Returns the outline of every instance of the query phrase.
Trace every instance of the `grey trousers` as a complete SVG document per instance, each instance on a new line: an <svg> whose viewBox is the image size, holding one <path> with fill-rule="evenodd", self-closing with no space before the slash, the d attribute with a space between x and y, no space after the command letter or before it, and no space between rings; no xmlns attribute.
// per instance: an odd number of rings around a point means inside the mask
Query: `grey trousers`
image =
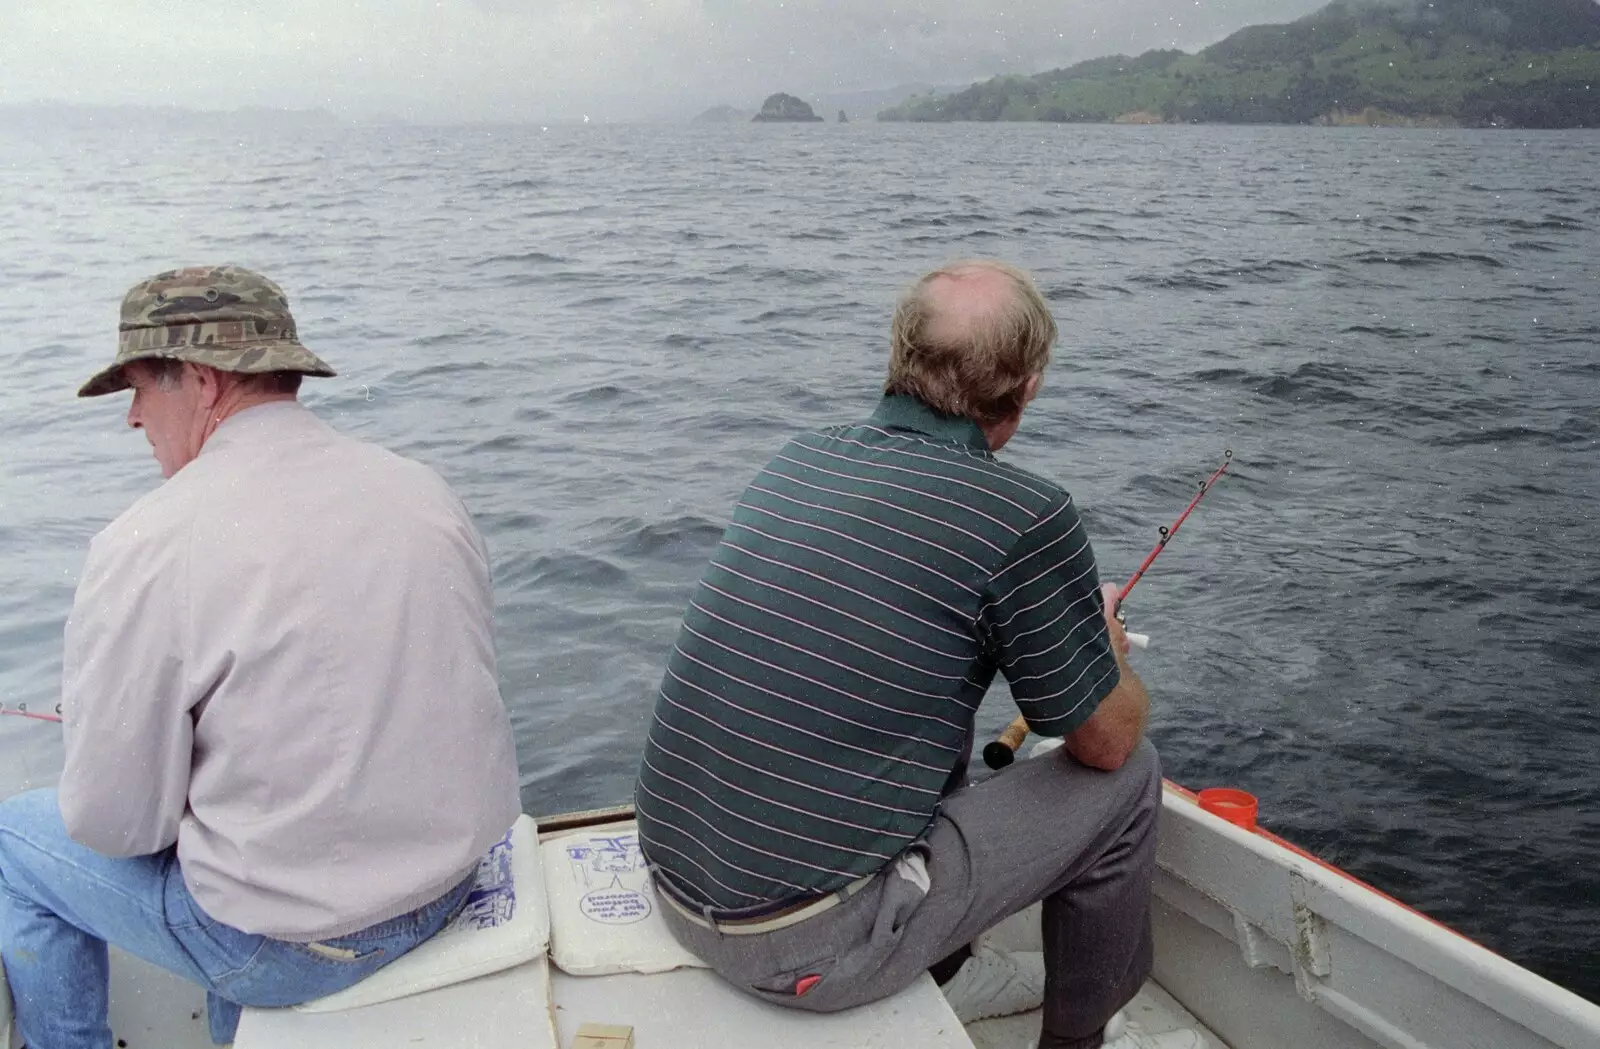
<svg viewBox="0 0 1600 1049"><path fill-rule="evenodd" d="M1061 750L1027 761L947 797L928 837L912 848L923 853L929 882L927 890L891 865L847 901L789 927L753 935L734 935L688 921L673 906L660 909L675 937L732 984L765 1000L795 1008L831 1013L879 999L908 987L925 969L970 943L993 924L1041 900L1046 981L1042 1026L1046 1044L1093 1044L1110 1016L1133 997L1151 972L1152 956L1149 905L1161 795L1160 765L1155 748L1145 739L1121 769L1108 773L1083 767ZM797 995L797 982L811 976L809 991Z"/></svg>

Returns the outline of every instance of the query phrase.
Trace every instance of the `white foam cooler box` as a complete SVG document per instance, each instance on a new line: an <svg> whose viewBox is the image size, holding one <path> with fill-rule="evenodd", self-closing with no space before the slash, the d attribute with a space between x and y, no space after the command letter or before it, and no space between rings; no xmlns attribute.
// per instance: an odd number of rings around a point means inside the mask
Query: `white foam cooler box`
<svg viewBox="0 0 1600 1049"><path fill-rule="evenodd" d="M245 1011L236 1049L392 1049L397 1046L539 1049L569 1046L584 1022L632 1026L635 1049L747 1046L758 1036L763 1049L803 1049L914 1045L931 1049L971 1049L972 1043L930 977L887 1000L843 1013L822 1015L784 1009L735 991L674 940L664 924L632 821L554 833L539 840L532 820L525 816L482 865L469 909L436 938L346 992L290 1009Z"/></svg>

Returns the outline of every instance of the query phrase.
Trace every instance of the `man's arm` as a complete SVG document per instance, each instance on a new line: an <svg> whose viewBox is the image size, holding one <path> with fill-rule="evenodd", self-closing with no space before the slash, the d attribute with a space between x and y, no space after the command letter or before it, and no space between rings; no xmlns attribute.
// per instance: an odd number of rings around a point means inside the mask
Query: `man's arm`
<svg viewBox="0 0 1600 1049"><path fill-rule="evenodd" d="M1114 613L1118 587L1106 582L1101 589L1109 638L1120 672L1119 682L1101 701L1089 719L1064 737L1064 748L1082 764L1109 771L1119 769L1131 754L1143 735L1148 713L1148 695L1141 681L1125 660L1130 647L1122 627Z"/></svg>
<svg viewBox="0 0 1600 1049"><path fill-rule="evenodd" d="M174 844L187 801L193 732L182 647L175 625L178 618L172 573L180 569L181 557L174 549L152 549L153 544L128 544L112 534L97 539L91 550L66 628L62 705L66 763L58 791L61 811L68 833L78 842L112 857L150 854Z"/></svg>
<svg viewBox="0 0 1600 1049"><path fill-rule="evenodd" d="M1118 623L1105 614L1106 592L1114 601L1115 590L1100 587L1094 556L1086 532L1070 499L1063 493L1019 538L1002 568L991 578L979 624L1031 730L1044 737L1064 737L1080 762L1104 768L1117 768L1137 744L1145 710L1144 690L1117 650L1128 645Z"/></svg>

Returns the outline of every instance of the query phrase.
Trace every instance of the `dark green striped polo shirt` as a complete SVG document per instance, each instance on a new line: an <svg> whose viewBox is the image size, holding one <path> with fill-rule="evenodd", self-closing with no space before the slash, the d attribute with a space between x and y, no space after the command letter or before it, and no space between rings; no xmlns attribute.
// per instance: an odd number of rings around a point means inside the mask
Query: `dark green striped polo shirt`
<svg viewBox="0 0 1600 1049"><path fill-rule="evenodd" d="M998 669L1035 732L1059 737L1083 723L1120 678L1104 622L1094 555L1071 498L1061 487L994 458L980 429L969 420L941 415L912 397L888 396L868 423L805 434L789 442L747 488L684 617L657 699L636 793L639 831L646 858L696 901L723 910L823 893L875 872L927 831L954 770L965 759L977 707Z"/></svg>

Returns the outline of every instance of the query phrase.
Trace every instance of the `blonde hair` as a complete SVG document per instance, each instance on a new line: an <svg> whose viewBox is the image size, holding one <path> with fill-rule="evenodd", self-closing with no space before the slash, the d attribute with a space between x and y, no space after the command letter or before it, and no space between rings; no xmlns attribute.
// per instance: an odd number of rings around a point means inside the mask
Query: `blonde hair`
<svg viewBox="0 0 1600 1049"><path fill-rule="evenodd" d="M983 426L1013 417L1023 406L1029 379L1045 370L1058 329L1049 309L1029 275L1016 267L992 260L961 260L926 274L903 295L894 314L891 333L891 356L885 393L913 395L940 412L968 418ZM967 323L952 323L931 292L933 284L947 280L961 281L983 274L1002 276L1010 286L1012 295Z"/></svg>

